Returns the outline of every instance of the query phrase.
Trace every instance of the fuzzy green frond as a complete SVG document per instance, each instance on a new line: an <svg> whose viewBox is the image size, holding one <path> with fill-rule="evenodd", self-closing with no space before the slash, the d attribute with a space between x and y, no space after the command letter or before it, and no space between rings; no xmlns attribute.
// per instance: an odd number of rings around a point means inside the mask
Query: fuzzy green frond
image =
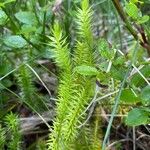
<svg viewBox="0 0 150 150"><path fill-rule="evenodd" d="M94 60L93 56L94 56L91 50L89 50L89 48L86 43L77 41L77 45L75 50L74 57L75 66L84 65L86 65L93 66L94 62Z"/></svg>
<svg viewBox="0 0 150 150"><path fill-rule="evenodd" d="M4 150L2 149L4 149L5 139L5 132L4 128L1 127L1 124L0 126L0 149Z"/></svg>
<svg viewBox="0 0 150 150"><path fill-rule="evenodd" d="M59 25L57 24L59 23L55 23L54 26L53 30L52 31L52 36L50 38L51 42L50 40L50 45L52 48L52 50L54 53L55 60L57 64L60 68L61 69L65 70L69 70L71 67L70 52L69 53L68 42L67 44L66 39L63 35L63 33Z"/></svg>
<svg viewBox="0 0 150 150"><path fill-rule="evenodd" d="M77 32L80 38L85 42L87 42L91 49L92 47L93 41L92 26L92 17L93 13L90 7L89 6L89 1L87 0L83 0L81 5L81 9L79 8L77 12L77 18L76 23L77 21L77 27L78 31ZM85 40L87 41L84 41Z"/></svg>
<svg viewBox="0 0 150 150"><path fill-rule="evenodd" d="M82 4L82 8L78 10L78 35L79 40L78 40L73 59L73 63L72 63L68 46L69 45L64 37L62 32L58 24L55 24L52 33L52 37L50 37L51 43L50 41L50 45L54 54L55 60L57 64L61 70L59 87L58 92L57 110L56 108L57 115L54 121L53 130L50 136L48 143L49 150L70 150L71 146L78 134L78 127L85 118L81 115L90 101L91 97L93 95L95 81L92 77L88 77L82 76L77 73L73 71L76 66L85 64L90 66L94 66L94 60L92 46L93 48L93 40L91 22L91 18L92 12L89 6L88 0L83 0Z"/></svg>
<svg viewBox="0 0 150 150"><path fill-rule="evenodd" d="M75 93L77 94L73 97L74 99L72 105L70 108L69 113L66 118L66 126L64 126L64 129L68 132L64 132L64 135L65 139L67 142L70 141L72 142L75 138L77 134L77 128L80 124L79 120L81 119L80 116L84 109L84 106L86 106L88 102L88 100L89 100L86 92L84 88L80 89L81 90L80 92L78 88L78 93Z"/></svg>
<svg viewBox="0 0 150 150"><path fill-rule="evenodd" d="M19 130L19 121L17 115L16 115L12 113L11 113L7 115L5 119L5 123L7 127L9 132L10 132L10 138L9 138L10 140L8 144L9 149L12 150L20 150L21 138L21 134Z"/></svg>
<svg viewBox="0 0 150 150"><path fill-rule="evenodd" d="M36 145L37 149L38 150L46 150L47 149L46 145L46 141L39 139L37 143L37 147Z"/></svg>
<svg viewBox="0 0 150 150"><path fill-rule="evenodd" d="M49 150L63 150L61 149L63 146L62 147L63 143L63 134L62 129L64 126L66 118L66 116L69 110L69 106L72 101L71 100L73 89L72 85L73 85L72 79L72 75L70 73L66 72L64 73L62 73L62 77L60 79L60 83L58 91L59 92L58 99L59 99L57 103L57 110L56 108L57 115L56 119L54 121L53 130L51 134L50 135L50 139L48 143L49 147Z"/></svg>
<svg viewBox="0 0 150 150"><path fill-rule="evenodd" d="M35 109L37 111L41 111L47 109L44 103L43 98L39 95L36 94L36 88L34 87L32 77L33 79L31 72L27 66L24 65L19 68L18 81L20 87L21 93L21 98L22 102L28 105L31 109ZM41 106L39 109L39 105Z"/></svg>
<svg viewBox="0 0 150 150"><path fill-rule="evenodd" d="M66 123L64 127L64 131L65 130L68 132L64 132L64 135L66 143L68 143L69 140L70 142L70 143L74 141L76 136L77 136L78 126L80 126L81 122L83 121L85 116L81 116L82 112L83 112L90 101L92 94L93 96L95 80L93 80L87 77L84 77L77 75L73 77L75 77L74 84L76 83L76 87L74 87L75 91L74 89L75 92L72 98L72 103L71 103L69 111L66 117Z"/></svg>
<svg viewBox="0 0 150 150"><path fill-rule="evenodd" d="M102 136L101 121L102 121L100 116L98 115L101 111L101 107L96 107L95 111L94 109L94 114L87 124L86 124L79 129L77 136L75 140L76 142L74 143L76 144L72 143L72 150L79 150L77 149L84 150L101 150L102 142Z"/></svg>
<svg viewBox="0 0 150 150"><path fill-rule="evenodd" d="M50 139L48 143L49 147L49 150L57 150L61 149L63 140L60 139L64 138L62 136L62 128L65 121L65 118L68 111L69 105L70 102L71 104L72 90L72 84L73 86L72 77L72 69L71 65L70 54L66 40L67 39L62 37L63 34L58 24L56 23L52 32L52 37L50 37L51 41L50 45L52 48L53 53L54 51L54 55L56 63L62 71L61 70L60 81L58 91L58 97L59 101L57 103L57 108L56 113L57 111L57 116L54 122L54 128L51 134L50 135Z"/></svg>
<svg viewBox="0 0 150 150"><path fill-rule="evenodd" d="M93 12L90 6L89 5L89 1L87 0L83 0L81 3L81 8L82 9L78 8L77 15L77 20L76 18L77 26L78 39L77 41L76 48L74 56L74 58L76 65L83 65L85 64L91 66L94 64L94 56L93 52L94 44L93 38L92 25L92 18Z"/></svg>
<svg viewBox="0 0 150 150"><path fill-rule="evenodd" d="M31 102L33 101L33 97L35 90L35 89L32 82L32 77L29 69L24 65L19 68L18 82L20 86L21 90L21 93L22 101Z"/></svg>
<svg viewBox="0 0 150 150"><path fill-rule="evenodd" d="M99 138L97 137L95 140L94 133L93 129L95 129L96 128L92 126L91 128L91 123L90 123L88 124L87 124L79 130L78 134L75 141L76 141L74 145L74 143L72 143L72 149L70 150L80 150L78 149L83 150L101 150L101 142ZM98 131L97 133L99 133Z"/></svg>

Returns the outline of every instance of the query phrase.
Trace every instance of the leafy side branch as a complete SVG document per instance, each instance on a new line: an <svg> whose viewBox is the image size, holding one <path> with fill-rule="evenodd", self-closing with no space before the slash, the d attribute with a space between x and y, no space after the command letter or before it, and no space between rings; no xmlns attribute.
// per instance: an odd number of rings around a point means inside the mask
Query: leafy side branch
<svg viewBox="0 0 150 150"><path fill-rule="evenodd" d="M112 0L113 3L121 18L125 24L126 27L136 40L140 39L138 40L140 40L140 45L147 50L147 52L149 55L150 57L150 45L144 31L143 27L140 25L135 25L135 26L137 29L138 33L139 32L138 34L132 26L127 16L126 15L126 14L123 9L119 1L120 0ZM137 35L140 34L141 36L141 38Z"/></svg>

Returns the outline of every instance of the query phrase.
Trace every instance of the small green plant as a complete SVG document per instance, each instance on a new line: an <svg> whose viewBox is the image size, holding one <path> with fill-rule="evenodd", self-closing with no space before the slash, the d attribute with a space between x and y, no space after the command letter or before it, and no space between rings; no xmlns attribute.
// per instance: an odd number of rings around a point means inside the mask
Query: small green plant
<svg viewBox="0 0 150 150"><path fill-rule="evenodd" d="M97 50L100 52L101 58L104 62L98 65L98 71L96 67L97 66L96 61L94 54L95 53L94 49L97 45L93 38L92 33L92 24L91 20L92 12L90 7L88 7L88 1L84 0L77 14L77 32L76 47L75 45L73 56L70 55L70 50L69 45L70 45L67 41L67 37L63 37L63 32L57 22L56 25L55 23L50 40L51 40L50 45L52 48L57 65L60 67L60 77L59 98L57 104L57 116L54 122L54 127L52 132L50 135L50 139L48 143L50 149L54 150L63 149L71 149L72 143L74 143L79 131L77 127L78 127L84 117L81 117L82 112L84 111L85 107L90 101L91 96L95 93L93 91L96 78L100 78L103 83L104 77L102 76L107 76L107 82L112 79L121 81L121 83L118 94L115 98L115 103L112 114L103 143L103 150L105 147L105 143L109 134L109 133L115 113L117 110L120 98L122 102L131 103L135 103L141 102L138 96L136 87L134 87L134 84L125 86L127 80L132 67L136 62L137 50L138 46L133 49L132 54L133 58L130 58L130 64L128 65L125 64L126 59L122 53L120 57L115 47L110 48L108 42L104 39L100 39L98 42L99 46ZM134 108L128 115L126 122L129 125L140 125L137 123L148 123L149 120L148 109L138 109ZM142 22L143 18L147 18L147 16L143 16L137 17L140 12L135 3L131 2L126 5L126 10L127 14L139 24L144 23L148 21L148 19ZM127 25L127 27L136 39L137 41L139 40L134 30L131 26L125 14L118 1L114 1L114 3L124 21ZM136 120L132 121L134 113L136 113L138 117L137 122ZM145 41L140 41L142 47ZM131 79L131 83L134 79L134 75ZM144 38L142 32L141 34L142 38ZM136 9L132 13L130 11ZM144 118L141 117L145 114ZM149 51L148 47L147 49L148 53Z"/></svg>
<svg viewBox="0 0 150 150"><path fill-rule="evenodd" d="M4 149L5 139L6 141L5 136L5 132L4 128L0 127L0 149Z"/></svg>
<svg viewBox="0 0 150 150"><path fill-rule="evenodd" d="M54 121L54 127L52 132L50 135L48 143L50 150L54 150L71 149L72 145L77 137L79 131L78 127L84 119L84 115L81 115L90 101L91 98L94 93L95 82L96 80L96 75L99 73L95 67L94 52L94 44L92 32L92 26L91 28L92 22L91 18L92 16L92 11L89 5L88 0L84 0L81 4L81 10L79 7L76 15L78 20L76 21L77 25L77 34L76 45L74 48L74 52L72 57L70 54L70 49L67 42L67 38L62 35L64 35L58 23L55 24L52 31L52 35L50 38L50 45L52 48L56 62L60 69L61 75L60 73L59 98L57 104L57 110L56 108L57 114L56 118Z"/></svg>
<svg viewBox="0 0 150 150"><path fill-rule="evenodd" d="M131 79L130 84L134 90L129 89L125 89L122 93L122 94L121 98L124 102L133 104L138 103L142 104L141 105L141 106L137 108L133 108L128 114L127 118L126 119L126 124L132 126L137 126L143 124L148 124L149 122L149 110L147 107L149 104L150 91L149 90L149 82L146 78L150 76L149 68L149 64L146 63L139 71L134 65L132 66L136 69L137 73L135 73ZM126 26L135 39L139 40L140 45L146 49L148 53L149 56L150 52L150 47L149 34L147 31L147 26L149 22L149 16L147 15L143 15L142 9L139 8L139 6L143 7L144 6L144 2L143 1L135 0L131 0L125 4L125 8L126 14L124 12L121 5L120 5L119 1L115 0L113 2L117 10L124 22L125 22ZM139 67L143 62L140 60L144 61L143 59L139 60L140 56L140 54L138 60L137 58L138 64ZM140 87L140 94L137 90L138 87ZM137 31L140 34L135 35ZM133 28L130 24L134 24ZM125 15L127 14L128 16Z"/></svg>
<svg viewBox="0 0 150 150"><path fill-rule="evenodd" d="M4 146L8 148L10 150L20 150L21 146L21 140L20 125L18 118L18 116L12 113L8 114L7 114L4 120L4 127L1 127L0 130L0 136L1 134L0 141L0 147L2 150L5 149Z"/></svg>
<svg viewBox="0 0 150 150"><path fill-rule="evenodd" d="M136 0L130 0L128 3L127 2L125 7L126 13L124 11L119 1L118 0L114 0L112 1L118 12L120 16L124 22L126 26L129 31L133 36L136 40L139 40L140 45L147 50L147 52L150 56L150 41L149 43L150 35L148 30L149 28L148 26L149 22L149 16L147 15L143 15L141 10L138 8L137 4L143 4L143 2ZM133 22L134 24L132 27ZM127 12L128 16L126 14ZM145 23L145 27L144 25ZM132 20L129 20L130 19Z"/></svg>
<svg viewBox="0 0 150 150"><path fill-rule="evenodd" d="M133 20L134 21L138 24L143 24L149 21L149 16L147 15L143 15L142 17L142 12L140 10L137 6L137 3L141 3L141 4L144 2L136 0L134 1L135 0L130 0L130 2L126 4L126 5L125 9L127 13Z"/></svg>
<svg viewBox="0 0 150 150"><path fill-rule="evenodd" d="M37 0L20 1L14 0L1 0L0 5L0 46L1 50L0 55L0 118L2 121L0 123L0 150L6 148L11 150L22 149L55 150L104 150L116 143L115 148L123 149L122 145L126 142L115 143L118 139L118 132L119 128L112 128L112 132L110 132L113 123L114 127L118 126L115 121L119 122L119 127L123 122L130 129L135 126L146 125L150 122L149 108L150 102L150 66L148 57L150 56L150 37L149 0L142 1L136 0L121 1L117 0L108 1L73 0L64 1L60 0ZM49 128L49 133L47 130L41 135L43 124L35 126L41 131L35 133L37 138L33 143L28 145L26 140L30 140L30 134L25 141L20 132L19 119L25 115L28 120L36 112ZM49 111L49 108L57 112L54 120L48 122L42 116L43 112ZM57 91L55 82L57 77L59 81ZM115 117L116 114L122 117ZM129 138L132 138L131 133Z"/></svg>
<svg viewBox="0 0 150 150"><path fill-rule="evenodd" d="M20 87L21 103L24 103L33 109L37 111L40 111L46 109L46 107L43 101L43 97L39 95L36 94L36 89L33 84L31 70L29 70L29 69L26 65L22 65L19 69L18 78L17 76L18 80L18 84ZM36 99L34 98L36 95ZM40 109L39 107L40 104Z"/></svg>

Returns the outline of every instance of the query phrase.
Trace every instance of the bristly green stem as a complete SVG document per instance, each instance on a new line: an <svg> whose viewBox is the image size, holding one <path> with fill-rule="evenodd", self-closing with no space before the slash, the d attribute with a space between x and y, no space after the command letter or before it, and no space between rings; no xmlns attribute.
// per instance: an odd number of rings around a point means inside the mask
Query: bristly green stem
<svg viewBox="0 0 150 150"><path fill-rule="evenodd" d="M134 64L136 60L137 49L139 45L139 40L136 45L134 50L132 59L129 65L126 73L122 82L118 93L114 100L115 102L112 113L111 114L111 118L110 118L108 126L106 132L103 143L102 148L102 150L105 150L106 149L106 145L108 137L110 133L111 128L115 113L116 113L118 106L121 94L124 87L127 79L132 68L132 64Z"/></svg>

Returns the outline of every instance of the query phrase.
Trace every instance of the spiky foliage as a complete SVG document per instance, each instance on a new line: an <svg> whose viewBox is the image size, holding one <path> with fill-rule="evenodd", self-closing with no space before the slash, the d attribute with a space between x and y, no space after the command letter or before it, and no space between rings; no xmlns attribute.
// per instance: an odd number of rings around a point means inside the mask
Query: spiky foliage
<svg viewBox="0 0 150 150"><path fill-rule="evenodd" d="M63 128L63 129L67 131L68 132L64 132L65 143L68 147L69 145L69 144L73 143L77 135L78 131L78 127L81 123L83 120L84 116L81 116L82 113L85 109L85 107L88 103L90 99L91 95L91 83L86 80L85 79L86 84L84 85L81 83L76 86L76 92L74 96L72 98L72 105L70 105L70 108L67 116L66 117L66 123Z"/></svg>
<svg viewBox="0 0 150 150"><path fill-rule="evenodd" d="M75 55L75 61L76 65L83 65L83 64L92 66L94 63L93 51L94 45L92 29L92 15L93 13L91 7L89 7L89 1L87 0L83 0L81 4L81 8L78 8L78 10L76 15L77 17L76 21L77 25L77 30L78 38L76 46Z"/></svg>
<svg viewBox="0 0 150 150"><path fill-rule="evenodd" d="M52 31L52 35L50 45L53 51L55 60L61 71L60 76L60 82L58 94L59 94L59 98L57 104L57 116L54 121L54 125L52 133L50 135L50 139L48 142L49 150L70 150L78 134L78 127L81 123L85 116L81 116L82 112L84 111L86 106L90 101L90 99L93 94L94 88L95 78L87 76L82 76L75 72L74 73L74 68L80 65L87 64L85 65L94 66L93 47L94 47L93 42L91 22L91 10L89 7L88 0L83 0L81 5L81 9L78 9L77 17L78 19L77 25L78 24L77 30L78 34L77 45L75 48L75 52L71 61L71 59L69 50L68 45L70 45L66 42L66 38L63 37L63 34L57 22Z"/></svg>
<svg viewBox="0 0 150 150"><path fill-rule="evenodd" d="M20 148L21 140L21 134L19 130L19 121L17 115L16 115L12 113L11 113L7 115L5 119L5 123L7 127L8 133L10 137L9 136L9 140L8 145L7 143L9 149L12 150L20 150L21 146Z"/></svg>
<svg viewBox="0 0 150 150"><path fill-rule="evenodd" d="M95 135L95 132L92 130L96 130L97 131L97 127L96 126L92 126L92 128L90 124L87 124L87 125L81 128L76 139L75 145L74 143L72 146L72 150L101 150L101 142L99 138L100 137L96 137ZM97 133L100 134L98 131Z"/></svg>
<svg viewBox="0 0 150 150"><path fill-rule="evenodd" d="M102 137L101 134L102 136L101 123L101 119L98 114L99 114L101 110L99 106L94 110L94 113L90 120L85 125L81 127L76 138L75 142L76 143L72 145L72 150L101 150L102 141Z"/></svg>
<svg viewBox="0 0 150 150"><path fill-rule="evenodd" d="M35 89L32 82L32 77L29 69L24 65L19 68L19 72L18 81L21 89L21 93L22 101L32 102L33 100L33 95L35 91Z"/></svg>
<svg viewBox="0 0 150 150"><path fill-rule="evenodd" d="M93 119L94 120L92 125L91 123L91 136L92 134L91 139L91 146L92 146L91 150L96 150L94 149L99 150L101 150L102 142L102 130L101 123L102 121L98 114L102 113L101 112L101 110L100 106L97 106L94 112L95 113Z"/></svg>
<svg viewBox="0 0 150 150"><path fill-rule="evenodd" d="M59 96L59 100L57 103L57 117L55 121L54 122L54 128L52 133L50 136L50 141L48 142L49 146L49 149L57 150L61 149L61 148L63 144L63 135L62 128L65 122L65 117L68 110L69 106L68 106L70 102L72 93L72 77L71 68L72 70L70 56L68 46L66 43L66 38L63 37L63 34L59 25L57 22L54 26L52 33L53 35L54 36L50 37L51 41L50 45L53 49L55 59L58 66L59 66L61 71L59 89L59 93L58 98Z"/></svg>
<svg viewBox="0 0 150 150"><path fill-rule="evenodd" d="M36 148L37 146L37 150L46 150L47 148L46 143L47 142L41 139L39 140L38 140L37 144Z"/></svg>
<svg viewBox="0 0 150 150"><path fill-rule="evenodd" d="M92 47L93 45L92 27L92 23L91 25L92 19L92 15L93 13L90 7L89 6L89 0L83 0L81 4L81 8L78 8L77 15L77 19L76 21L78 25L78 30L77 32L79 36L84 42L88 43L88 45Z"/></svg>
<svg viewBox="0 0 150 150"><path fill-rule="evenodd" d="M77 137L76 140L75 144L72 145L72 150L79 150L77 149L84 150L91 150L91 142L90 144L91 137L91 133L90 129L88 125L86 125L86 126L80 129Z"/></svg>
<svg viewBox="0 0 150 150"><path fill-rule="evenodd" d="M60 68L61 69L66 70L64 71L72 69L71 68L70 51L69 53L68 45L66 41L67 38L63 36L63 32L62 32L60 27L58 23L59 22L55 23L54 27L52 31L52 35L54 36L50 37L51 41L50 46L54 48L53 49L55 60L57 64Z"/></svg>
<svg viewBox="0 0 150 150"><path fill-rule="evenodd" d="M75 66L82 65L86 65L93 66L94 61L93 58L93 53L91 48L89 48L89 46L84 42L77 41L76 47L74 55L74 64Z"/></svg>
<svg viewBox="0 0 150 150"><path fill-rule="evenodd" d="M42 98L40 95L36 94L36 89L34 85L33 86L33 81L32 77L33 79L31 72L27 66L26 65L22 65L19 69L18 78L18 82L20 87L21 93L21 101L27 105L32 109L38 111L45 110L46 108L46 107Z"/></svg>
<svg viewBox="0 0 150 150"><path fill-rule="evenodd" d="M67 131L66 133L65 131L64 137L66 141L66 145L70 140L70 143L74 142L78 130L77 129L84 117L80 115L84 110L86 105L89 103L90 99L93 94L94 86L94 79L90 77L84 76L74 73L73 81L74 89L74 95L72 95L72 100L68 114L66 117L66 123L63 129ZM78 34L77 45L75 49L74 58L74 67L85 64L85 65L94 66L94 60L93 53L94 53L92 48L93 46L93 40L91 22L91 18L92 12L90 6L89 8L89 4L88 0L84 0L81 4L81 9L78 9L77 16L78 21L77 22L77 32Z"/></svg>
<svg viewBox="0 0 150 150"><path fill-rule="evenodd" d="M0 149L4 150L2 149L4 149L5 139L5 132L4 128L1 127L1 124L0 126Z"/></svg>

